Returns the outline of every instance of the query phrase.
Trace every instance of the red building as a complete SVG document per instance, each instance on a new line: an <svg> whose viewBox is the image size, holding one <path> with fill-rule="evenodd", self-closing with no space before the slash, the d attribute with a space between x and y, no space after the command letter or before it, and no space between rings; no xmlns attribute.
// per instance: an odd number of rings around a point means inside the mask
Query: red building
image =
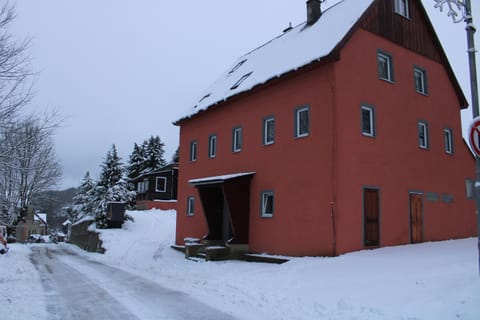
<svg viewBox="0 0 480 320"><path fill-rule="evenodd" d="M176 243L181 245L189 237L202 239L207 243L248 246L248 251L299 256L333 255L369 248L474 236L476 232L476 216L472 188L474 177L474 159L462 137L460 111L467 103L424 8L419 0L345 0L323 11L319 0L308 0L307 5L307 21L295 27L286 29L283 34L241 57L209 88L195 106L176 123L180 128L180 159Z"/></svg>

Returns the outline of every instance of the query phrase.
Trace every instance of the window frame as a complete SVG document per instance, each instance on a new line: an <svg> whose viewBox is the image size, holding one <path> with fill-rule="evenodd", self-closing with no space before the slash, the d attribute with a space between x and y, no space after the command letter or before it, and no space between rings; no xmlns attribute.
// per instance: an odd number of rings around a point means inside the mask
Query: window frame
<svg viewBox="0 0 480 320"><path fill-rule="evenodd" d="M361 108L361 113L360 117L361 123L361 131L363 136L369 137L373 138L376 137L376 124L375 107L370 105L364 104L362 104L360 110ZM368 133L364 129L364 111L368 111L369 113L369 125L370 129Z"/></svg>
<svg viewBox="0 0 480 320"><path fill-rule="evenodd" d="M410 19L410 5L409 0L394 0L394 12L399 15L404 17Z"/></svg>
<svg viewBox="0 0 480 320"><path fill-rule="evenodd" d="M137 187L137 193L144 193L148 192L149 188L149 180L147 179L143 179L142 181L138 182Z"/></svg>
<svg viewBox="0 0 480 320"><path fill-rule="evenodd" d="M216 158L217 148L217 135L215 134L213 134L209 136L208 151L208 157L212 159L215 158Z"/></svg>
<svg viewBox="0 0 480 320"><path fill-rule="evenodd" d="M453 134L453 130L449 128L444 128L443 133L444 131L444 149L446 154L453 155L454 153Z"/></svg>
<svg viewBox="0 0 480 320"><path fill-rule="evenodd" d="M311 121L309 120L311 119L310 112L310 108L307 104L306 106L299 107L295 109L295 128L294 135L295 133L295 138L301 138L308 137L310 134ZM301 118L300 114L306 112L307 116L307 128L306 132L300 132L301 128Z"/></svg>
<svg viewBox="0 0 480 320"><path fill-rule="evenodd" d="M428 87L427 74L426 69L416 66L414 66L414 84L416 92L423 95L428 95ZM421 89L417 84L417 74L419 74L421 79L420 78Z"/></svg>
<svg viewBox="0 0 480 320"><path fill-rule="evenodd" d="M390 54L386 52L381 50L377 50L377 65L378 79L392 83L396 82L395 81L394 72L393 60L393 56ZM384 58L386 62L387 70L387 78L382 75L380 64L380 58Z"/></svg>
<svg viewBox="0 0 480 320"><path fill-rule="evenodd" d="M232 129L232 152L235 153L242 151L243 145L243 130L241 126L238 126Z"/></svg>
<svg viewBox="0 0 480 320"><path fill-rule="evenodd" d="M263 145L271 145L275 143L275 118L274 116L270 116L263 119ZM273 136L271 140L269 140L269 123L272 123L273 125L273 129L272 127L273 132Z"/></svg>
<svg viewBox="0 0 480 320"><path fill-rule="evenodd" d="M191 162L193 162L197 161L198 157L198 144L197 140L192 140L190 143L190 154L189 158Z"/></svg>
<svg viewBox="0 0 480 320"><path fill-rule="evenodd" d="M429 150L430 146L429 141L429 129L428 122L423 120L419 120L418 122L417 120L417 134L418 144L419 148L426 150ZM421 134L422 132L423 134L423 138L422 138ZM422 139L424 139L423 140L423 144L421 140Z"/></svg>
<svg viewBox="0 0 480 320"><path fill-rule="evenodd" d="M267 190L261 192L261 199L260 203L261 207L260 210L260 214L262 218L271 218L274 216L275 210L275 204L274 206L275 198L275 194L273 190ZM266 212L266 211L268 204L268 198L265 197L271 197L272 200L271 205L271 212Z"/></svg>
<svg viewBox="0 0 480 320"><path fill-rule="evenodd" d="M155 182L155 191L158 192L166 192L167 190L167 178L162 176L158 177L156 177ZM159 182L159 180L163 180L163 190L158 188Z"/></svg>
<svg viewBox="0 0 480 320"><path fill-rule="evenodd" d="M190 217L195 215L195 197L193 196L188 196L187 199L187 216L189 216Z"/></svg>

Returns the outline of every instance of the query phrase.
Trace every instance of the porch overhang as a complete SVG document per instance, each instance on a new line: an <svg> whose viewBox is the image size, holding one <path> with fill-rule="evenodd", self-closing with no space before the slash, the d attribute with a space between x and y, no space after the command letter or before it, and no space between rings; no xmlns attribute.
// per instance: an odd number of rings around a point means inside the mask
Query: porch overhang
<svg viewBox="0 0 480 320"><path fill-rule="evenodd" d="M189 183L197 187L198 186L206 185L221 184L225 183L227 181L233 180L239 178L250 176L254 176L255 172L247 172L245 173L238 173L223 175L207 177L189 180Z"/></svg>
<svg viewBox="0 0 480 320"><path fill-rule="evenodd" d="M229 244L248 244L249 234L250 186L252 178L255 172L243 172L202 178L189 180L189 182L197 189L208 228L208 234L203 238L211 243L218 242L225 246Z"/></svg>

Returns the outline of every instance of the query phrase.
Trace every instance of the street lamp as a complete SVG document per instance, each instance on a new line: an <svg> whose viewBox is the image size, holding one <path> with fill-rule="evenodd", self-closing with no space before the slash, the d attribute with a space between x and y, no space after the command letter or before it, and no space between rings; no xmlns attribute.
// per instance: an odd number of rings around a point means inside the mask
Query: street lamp
<svg viewBox="0 0 480 320"><path fill-rule="evenodd" d="M435 0L435 8L439 8L441 12L446 7L448 12L447 15L452 18L454 23L458 23L463 21L466 23L467 41L470 75L473 119L479 117L478 87L476 65L476 53L474 39L474 34L476 29L473 23L471 4L471 0ZM480 194L479 190L480 184L480 159L478 155L475 157L476 161L476 191L475 196L477 208L477 231L478 241L479 263L479 274L480 272Z"/></svg>

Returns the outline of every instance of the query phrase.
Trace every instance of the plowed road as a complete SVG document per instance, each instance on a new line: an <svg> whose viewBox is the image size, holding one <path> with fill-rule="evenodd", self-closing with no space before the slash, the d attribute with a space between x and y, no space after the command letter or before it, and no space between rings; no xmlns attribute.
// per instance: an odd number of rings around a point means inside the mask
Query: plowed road
<svg viewBox="0 0 480 320"><path fill-rule="evenodd" d="M164 288L159 284L139 276L77 255L66 247L51 245L39 245L32 248L32 260L40 274L47 301L47 310L49 314L49 319L56 320L82 319L94 320L113 319L117 320L184 319L226 320L234 318L200 302L183 293Z"/></svg>

